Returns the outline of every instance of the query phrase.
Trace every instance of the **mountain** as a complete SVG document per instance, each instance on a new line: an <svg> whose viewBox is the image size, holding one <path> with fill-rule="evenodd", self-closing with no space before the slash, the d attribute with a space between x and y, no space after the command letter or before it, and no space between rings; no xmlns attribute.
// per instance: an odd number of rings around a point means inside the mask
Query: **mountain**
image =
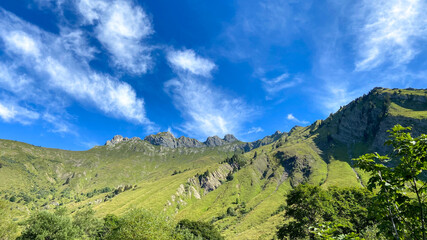
<svg viewBox="0 0 427 240"><path fill-rule="evenodd" d="M187 218L213 222L227 239L270 239L277 230L275 226L283 224L283 208L286 193L298 184L305 183L319 185L325 188L332 186L365 186L369 178L367 174L354 166L351 159L367 152L377 151L386 154L390 149L382 145L387 138L387 130L398 123L405 126L412 126L414 135L427 132L427 90L413 89L395 89L375 88L367 94L351 102L324 120L319 120L306 127L296 126L287 133L277 132L260 140L249 143L241 142L231 135L227 135L222 139L216 136L210 137L204 142L185 137L175 138L171 133L165 132L139 139L116 136L103 146L98 146L90 150L78 152L38 147L16 141L0 140L0 197L10 200L15 208L18 221L26 218L31 211L41 208L53 208L58 205L64 205L73 211L88 205L93 207L99 217L109 213L120 214L132 208L141 207L165 212L179 219Z"/></svg>

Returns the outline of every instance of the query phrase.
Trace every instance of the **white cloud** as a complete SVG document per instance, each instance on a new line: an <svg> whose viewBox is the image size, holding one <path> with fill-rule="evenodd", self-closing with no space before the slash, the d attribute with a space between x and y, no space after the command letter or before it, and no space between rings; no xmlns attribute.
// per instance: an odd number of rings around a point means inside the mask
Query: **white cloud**
<svg viewBox="0 0 427 240"><path fill-rule="evenodd" d="M63 27L61 31L59 40L66 51L73 54L77 58L81 58L86 61L94 59L94 54L99 51L94 47L90 46L86 37L83 31L79 30L71 29Z"/></svg>
<svg viewBox="0 0 427 240"><path fill-rule="evenodd" d="M17 30L19 31L15 31L11 30L7 35L3 37L5 42L8 49L16 53L38 57L39 55L39 50L38 43L30 36L24 32Z"/></svg>
<svg viewBox="0 0 427 240"><path fill-rule="evenodd" d="M307 121L297 119L294 115L290 113L290 114L287 115L287 119L295 122L301 124L305 124L303 125L310 123Z"/></svg>
<svg viewBox="0 0 427 240"><path fill-rule="evenodd" d="M182 126L180 130L186 133L200 138L215 135L222 136L229 133L238 134L241 129L241 125L249 120L254 113L241 99L232 98L211 86L189 76L178 79L173 79L165 83L165 90L170 94L177 109L181 111L186 121Z"/></svg>
<svg viewBox="0 0 427 240"><path fill-rule="evenodd" d="M90 55L85 55L81 53L76 53L76 42L82 41L78 33L69 33L77 35L70 40L70 35L53 35L25 22L8 12L0 10L0 24L2 28L0 32L0 40L6 43L6 50L9 60L3 57L0 61L0 87L14 95L16 101L24 101L37 105L41 108L58 113L63 113L66 106L66 99L74 99L85 105L92 105L107 115L152 127L152 123L146 118L143 99L138 98L134 89L128 84L108 75L99 74L91 69L86 61L81 61L81 57L90 59ZM58 114L47 112L51 115L45 115L43 119L55 125L50 116L58 117ZM62 132L68 129L59 125L53 127Z"/></svg>
<svg viewBox="0 0 427 240"><path fill-rule="evenodd" d="M358 33L359 42L358 49L359 47L358 59L355 64L355 71L365 71L373 69L385 63L389 63L394 67L408 63L418 54L417 47L419 40L425 41L427 37L427 5L425 1L421 0L387 0L373 1L367 0L362 3L360 11L355 20L357 24L362 21L363 25Z"/></svg>
<svg viewBox="0 0 427 240"><path fill-rule="evenodd" d="M197 56L193 50L188 50L178 51L172 50L167 53L167 59L173 68L177 71L181 71L188 72L195 75L200 75L206 77L210 76L211 71L217 66L211 61Z"/></svg>
<svg viewBox="0 0 427 240"><path fill-rule="evenodd" d="M137 74L146 73L152 64L151 49L153 48L144 42L154 31L151 22L144 10L140 7L134 4L129 0L118 0L114 1L98 0L80 0L77 5L78 10L84 18L87 24L96 25L96 37L111 54L114 64L132 73Z"/></svg>
<svg viewBox="0 0 427 240"><path fill-rule="evenodd" d="M262 83L263 81L263 86L266 91L269 95L274 95L284 90L284 89L293 87L301 83L302 79L299 77L290 78L290 76L288 73L284 73L279 76L274 78L269 79L267 78L261 78Z"/></svg>
<svg viewBox="0 0 427 240"><path fill-rule="evenodd" d="M181 130L194 136L201 137L211 136L215 135L222 136L229 133L239 133L242 123L246 122L253 113L251 109L240 99L233 98L227 95L207 84L187 76L180 79L173 79L165 83L165 89L171 96L177 109L182 112L186 121Z"/></svg>
<svg viewBox="0 0 427 240"><path fill-rule="evenodd" d="M265 130L260 127L253 127L246 133L249 134L250 134L262 132Z"/></svg>
<svg viewBox="0 0 427 240"><path fill-rule="evenodd" d="M206 77L210 77L210 73L216 65L209 60L197 56L193 50L186 50L184 51L169 51L167 58L170 64L176 71L178 78L167 81L164 85L165 90L172 98L175 106L183 115L186 121L179 130L200 138L215 135L222 136L229 133L237 134L241 131L241 127L243 123L248 121L250 117L254 115L253 110L246 105L242 99L234 98L226 94L219 89L214 87L207 81Z"/></svg>
<svg viewBox="0 0 427 240"><path fill-rule="evenodd" d="M49 113L46 113L42 115L42 119L51 124L52 127L50 131L57 133L70 133L76 135L78 134L71 128L73 128L72 124L71 124L65 120L64 120L62 116L54 115L53 115Z"/></svg>
<svg viewBox="0 0 427 240"><path fill-rule="evenodd" d="M18 122L24 124L24 125L29 124L33 121L39 118L39 114L38 113L23 107L11 102L4 102L1 99L0 104L0 118L4 120L2 121L9 122Z"/></svg>

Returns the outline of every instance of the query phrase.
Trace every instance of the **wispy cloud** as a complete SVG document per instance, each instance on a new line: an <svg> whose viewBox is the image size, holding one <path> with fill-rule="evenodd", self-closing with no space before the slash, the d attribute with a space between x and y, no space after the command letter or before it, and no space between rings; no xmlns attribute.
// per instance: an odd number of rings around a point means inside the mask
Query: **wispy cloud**
<svg viewBox="0 0 427 240"><path fill-rule="evenodd" d="M215 66L211 61L195 55L192 50L185 51L169 52L168 57L169 62L176 72L178 76L177 78L167 81L164 86L166 92L172 97L173 102L177 109L181 111L186 121L181 127L180 130L186 133L199 138L215 135L222 136L228 133L238 134L241 130L243 123L248 121L250 117L254 114L253 110L240 98L233 98L211 84L204 76L210 76L210 72ZM196 68L189 67L188 62L176 60L180 58L180 54L188 57Z"/></svg>
<svg viewBox="0 0 427 240"><path fill-rule="evenodd" d="M104 0L80 0L78 3L78 10L85 20L85 24L95 26L96 30L96 37L111 54L114 64L134 74L141 74L146 72L152 66L152 59L151 55L152 47L144 42L150 35L154 33L151 22L144 10L140 7L136 5L130 0L118 0L113 2Z"/></svg>
<svg viewBox="0 0 427 240"><path fill-rule="evenodd" d="M427 5L425 1L419 0L390 0L372 1L366 0L361 4L361 8L355 19L356 24L363 23L358 33L359 47L359 55L355 65L355 71L364 71L373 69L383 64L387 63L395 67L409 62L418 54L417 45L421 44L419 40L427 40Z"/></svg>
<svg viewBox="0 0 427 240"><path fill-rule="evenodd" d="M29 124L40 117L38 113L26 108L20 106L15 103L11 102L4 102L4 100L0 98L0 117L3 121L8 122L18 122L25 125Z"/></svg>
<svg viewBox="0 0 427 240"><path fill-rule="evenodd" d="M65 120L63 116L53 115L49 113L45 113L42 115L42 119L47 122L51 125L50 131L56 133L65 133L69 134L78 135L76 131L74 130L74 126L69 122Z"/></svg>
<svg viewBox="0 0 427 240"><path fill-rule="evenodd" d="M248 134L250 134L262 132L265 130L260 127L252 127L252 129L251 127L247 133Z"/></svg>
<svg viewBox="0 0 427 240"><path fill-rule="evenodd" d="M15 100L36 104L42 109L60 112L64 111L64 98L74 99L85 105L93 106L110 116L123 119L140 124L152 125L145 115L144 103L143 99L137 97L135 90L128 84L108 75L97 73L90 68L86 61L80 61L81 57L87 58L91 56L77 52L75 44L82 41L79 32L62 35L55 35L44 31L35 26L25 22L7 11L0 10L0 24L2 28L0 32L0 41L4 43L6 56L0 59L0 86L14 96ZM52 123L57 131L65 132L68 128L54 124L53 118L54 114L50 112L42 118ZM31 94L38 97L30 97Z"/></svg>
<svg viewBox="0 0 427 240"><path fill-rule="evenodd" d="M200 75L206 77L210 76L211 72L216 66L213 62L207 59L197 56L194 50L185 50L179 51L172 50L167 53L167 59L173 68L177 71L182 71L190 73L196 75Z"/></svg>
<svg viewBox="0 0 427 240"><path fill-rule="evenodd" d="M290 113L290 114L287 115L287 119L290 120L299 124L303 124L304 125L310 123L307 121L297 119L294 115Z"/></svg>
<svg viewBox="0 0 427 240"><path fill-rule="evenodd" d="M302 79L299 77L293 77L292 79L288 73L284 73L279 76L274 78L261 78L262 83L263 81L263 86L267 93L271 96L273 96L282 91L285 89L293 87L301 83Z"/></svg>

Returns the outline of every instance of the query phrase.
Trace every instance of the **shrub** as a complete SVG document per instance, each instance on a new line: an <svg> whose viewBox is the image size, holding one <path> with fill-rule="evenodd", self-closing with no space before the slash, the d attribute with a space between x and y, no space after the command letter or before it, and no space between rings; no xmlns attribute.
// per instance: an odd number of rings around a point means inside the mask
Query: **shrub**
<svg viewBox="0 0 427 240"><path fill-rule="evenodd" d="M177 229L180 230L188 230L194 237L198 237L202 239L217 240L222 240L224 239L214 225L213 225L209 223L198 221L191 221L187 219L185 219L180 221L177 225Z"/></svg>
<svg viewBox="0 0 427 240"><path fill-rule="evenodd" d="M78 233L72 224L71 218L67 215L63 209L60 209L53 213L46 211L42 211L32 214L26 223L26 227L18 239L22 240L26 239L30 240L35 239L72 239L77 237Z"/></svg>
<svg viewBox="0 0 427 240"><path fill-rule="evenodd" d="M174 226L168 218L160 214L155 214L149 211L142 209L133 209L117 220L118 219L113 218L109 219L110 229L106 234L105 239L114 239L131 240L135 239L148 240L154 239L161 240L166 240L173 239L173 235L175 234L175 230Z"/></svg>

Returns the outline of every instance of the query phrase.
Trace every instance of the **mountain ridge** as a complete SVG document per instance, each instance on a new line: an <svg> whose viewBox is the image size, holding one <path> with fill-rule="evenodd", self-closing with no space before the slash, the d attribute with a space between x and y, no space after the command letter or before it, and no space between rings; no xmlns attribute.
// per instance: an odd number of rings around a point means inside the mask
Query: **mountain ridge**
<svg viewBox="0 0 427 240"><path fill-rule="evenodd" d="M115 137L106 145L79 152L42 148L19 142L0 140L0 197L6 199L14 198L14 206L18 209L23 209L20 218L25 219L30 209L54 208L58 205L65 205L73 211L86 206L92 206L99 217L110 213L121 214L135 207L150 208L171 214L178 219L186 218L211 222L218 227L227 239L271 239L275 232L275 226L283 223L283 207L286 193L298 184L306 183L327 188L331 186L350 187L365 187L370 176L353 165L352 158L371 151L385 152L389 150L383 144L387 137L387 131L396 123L413 127L414 136L427 132L427 90L375 88L367 94L356 99L325 119L316 121L305 127L295 126L288 133L276 132L259 140L247 143L234 140L231 136L211 139L213 145L219 139L227 144L198 147L178 147L177 141L186 137L176 138L170 133L160 133L151 138L156 144L136 138ZM175 141L171 147L162 145L169 138Z"/></svg>

